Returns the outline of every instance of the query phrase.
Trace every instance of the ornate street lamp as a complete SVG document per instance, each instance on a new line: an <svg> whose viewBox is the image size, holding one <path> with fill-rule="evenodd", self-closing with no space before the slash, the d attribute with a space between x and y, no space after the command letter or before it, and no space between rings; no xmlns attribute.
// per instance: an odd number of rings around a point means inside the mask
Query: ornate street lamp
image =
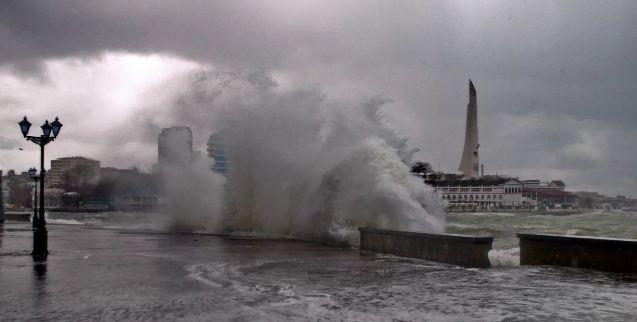
<svg viewBox="0 0 637 322"><path fill-rule="evenodd" d="M37 226L37 215L38 217L37 208L38 210L37 204L38 200L37 195L37 185L38 177L36 168L33 167L28 170L28 176L34 180L34 189L33 208L33 212L32 227L35 229Z"/></svg>
<svg viewBox="0 0 637 322"><path fill-rule="evenodd" d="M22 121L18 123L21 129L21 131L24 137L26 138L28 133L31 126L31 123L27 120L26 116L25 116Z"/></svg>
<svg viewBox="0 0 637 322"><path fill-rule="evenodd" d="M0 191L0 229L4 222L5 221L4 214L4 202L3 198L2 191ZM0 170L0 189L2 186L2 170Z"/></svg>
<svg viewBox="0 0 637 322"><path fill-rule="evenodd" d="M40 146L41 153L40 172L39 176L32 176L40 180L40 186L39 207L37 214L34 212L33 224L34 242L32 256L38 260L45 259L48 254L46 222L44 212L44 180L45 176L44 163L44 146L54 140L58 135L61 129L62 125L57 117L50 125L47 119L41 127L44 135L36 136L27 136L31 125L26 116L18 123L23 136L28 140ZM30 174L35 172L37 170L33 169L28 171ZM50 135L52 131L53 136Z"/></svg>
<svg viewBox="0 0 637 322"><path fill-rule="evenodd" d="M41 126L44 136L45 137L49 137L52 129L52 127L49 123L47 119L45 122L46 123Z"/></svg>
<svg viewBox="0 0 637 322"><path fill-rule="evenodd" d="M63 125L59 120L57 116L54 121L51 124L53 135L56 138L58 135Z"/></svg>

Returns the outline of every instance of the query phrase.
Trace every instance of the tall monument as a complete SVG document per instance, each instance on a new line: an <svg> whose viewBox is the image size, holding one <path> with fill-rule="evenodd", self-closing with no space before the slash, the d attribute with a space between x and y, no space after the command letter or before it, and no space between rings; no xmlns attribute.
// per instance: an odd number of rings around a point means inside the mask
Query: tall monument
<svg viewBox="0 0 637 322"><path fill-rule="evenodd" d="M477 97L475 88L471 80L469 78L469 103L467 107L465 142L461 161L459 169L463 174L465 178L479 178L479 156L478 152L479 148L478 137L477 112Z"/></svg>

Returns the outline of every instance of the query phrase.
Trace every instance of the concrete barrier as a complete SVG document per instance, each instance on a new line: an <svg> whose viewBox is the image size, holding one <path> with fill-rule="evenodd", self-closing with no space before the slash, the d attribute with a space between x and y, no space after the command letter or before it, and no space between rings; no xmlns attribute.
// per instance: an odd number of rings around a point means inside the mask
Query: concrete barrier
<svg viewBox="0 0 637 322"><path fill-rule="evenodd" d="M31 213L19 213L11 212L7 212L4 214L4 218L8 221L18 221L29 222L31 217Z"/></svg>
<svg viewBox="0 0 637 322"><path fill-rule="evenodd" d="M520 240L520 265L547 265L571 267L585 268L606 271L626 273L637 273L637 240L605 238L581 236L569 236L538 234L516 234Z"/></svg>
<svg viewBox="0 0 637 322"><path fill-rule="evenodd" d="M365 228L359 228L360 236L360 250L375 252L452 264L469 267L479 267L483 268L490 267L488 253L492 247L493 237L479 237L459 235L423 233Z"/></svg>

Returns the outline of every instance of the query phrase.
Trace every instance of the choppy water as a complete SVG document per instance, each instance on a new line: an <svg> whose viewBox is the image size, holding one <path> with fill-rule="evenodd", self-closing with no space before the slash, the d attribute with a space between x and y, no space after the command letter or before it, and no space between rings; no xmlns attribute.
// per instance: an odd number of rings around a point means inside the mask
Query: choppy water
<svg viewBox="0 0 637 322"><path fill-rule="evenodd" d="M567 215L557 215L549 213L449 213L447 217L447 233L486 236L494 236L493 250L489 254L492 265L497 266L515 266L519 264L519 253L517 233L541 233L637 239L637 213L611 212L603 212L598 211ZM162 214L154 213L136 213L111 212L107 213L52 213L48 215L49 222L53 223L97 226L106 228L121 229L163 231L169 224L170 218Z"/></svg>
<svg viewBox="0 0 637 322"><path fill-rule="evenodd" d="M637 239L637 213L609 212L588 212L579 214L565 215L556 215L547 213L450 213L447 218L447 232L459 234L491 236L495 237L493 245L494 249L490 254L490 259L493 265L498 265L502 266L515 265L519 264L519 253L517 233L542 233L568 235L593 236Z"/></svg>
<svg viewBox="0 0 637 322"><path fill-rule="evenodd" d="M601 236L621 238L637 239L637 213L609 212L591 212L568 215L559 215L535 213L501 213L448 213L447 218L447 233L488 236L495 236L494 249L508 249L517 247L518 243L515 233L543 233L590 236ZM46 215L50 223L97 226L107 228L138 230L163 230L168 226L170 218L164 214L154 213L105 212L107 213L50 213Z"/></svg>
<svg viewBox="0 0 637 322"><path fill-rule="evenodd" d="M447 217L447 233L484 236L494 236L493 250L488 255L493 266L514 266L519 265L519 251L517 233L540 233L637 239L637 213L613 212L594 211L577 214L563 215L557 215L549 213L507 213L503 212L475 213L449 213ZM48 215L49 221L53 223L97 226L106 228L121 229L162 231L169 225L170 218L162 214L152 213L138 213L111 212L107 213L52 213Z"/></svg>
<svg viewBox="0 0 637 322"><path fill-rule="evenodd" d="M80 216L75 216L76 225L49 225L49 246L51 254L46 264L34 263L28 254L31 243L29 224L10 223L0 230L0 321L42 320L174 320L197 321L424 321L562 321L566 320L615 321L631 321L637 309L637 279L633 276L566 268L516 266L473 269L328 247L307 242L225 238L217 236L151 233L96 228L82 222Z"/></svg>

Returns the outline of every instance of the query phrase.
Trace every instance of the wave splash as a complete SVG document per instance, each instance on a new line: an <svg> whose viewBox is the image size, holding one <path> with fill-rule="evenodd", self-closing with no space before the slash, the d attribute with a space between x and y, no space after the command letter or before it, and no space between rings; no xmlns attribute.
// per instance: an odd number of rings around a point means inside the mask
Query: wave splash
<svg viewBox="0 0 637 322"><path fill-rule="evenodd" d="M417 150L411 148L388 125L380 108L391 101L382 97L375 97L360 104L349 104L331 100L318 90L280 89L272 78L212 73L200 77L188 95L208 99L194 102L204 106L212 120L209 126L217 132L223 131L225 153L230 166L227 178L217 174L200 175L209 164L193 166L196 175L183 174L189 170L180 169L169 181L168 194L175 214L173 228L203 230L207 232L285 236L303 239L356 245L358 237L357 227L367 227L435 232L443 232L445 225L443 206L431 189L408 171L412 156ZM186 210L194 206L179 203L186 196L195 203L195 211ZM180 98L181 102L193 102L193 99Z"/></svg>

